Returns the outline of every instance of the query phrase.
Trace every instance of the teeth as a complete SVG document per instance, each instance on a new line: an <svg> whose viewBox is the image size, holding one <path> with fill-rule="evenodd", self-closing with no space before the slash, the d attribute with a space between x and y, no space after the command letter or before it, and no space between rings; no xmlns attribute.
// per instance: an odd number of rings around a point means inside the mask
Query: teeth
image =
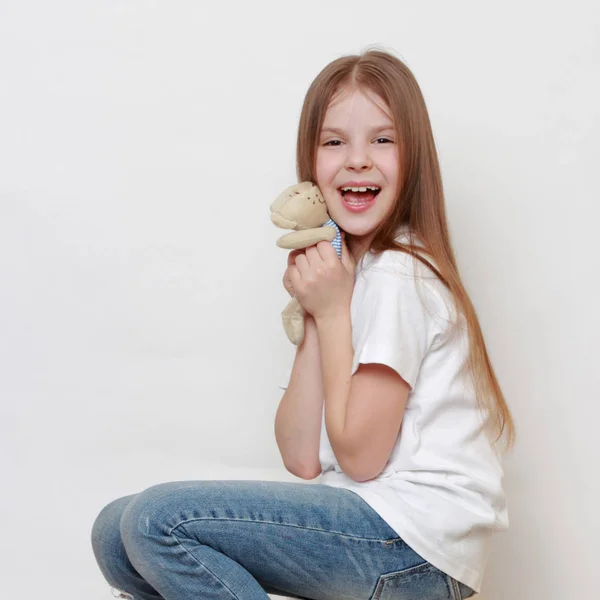
<svg viewBox="0 0 600 600"><path fill-rule="evenodd" d="M379 187L375 186L368 186L364 187L342 187L341 190L343 191L364 192L368 190L376 191L380 189Z"/></svg>

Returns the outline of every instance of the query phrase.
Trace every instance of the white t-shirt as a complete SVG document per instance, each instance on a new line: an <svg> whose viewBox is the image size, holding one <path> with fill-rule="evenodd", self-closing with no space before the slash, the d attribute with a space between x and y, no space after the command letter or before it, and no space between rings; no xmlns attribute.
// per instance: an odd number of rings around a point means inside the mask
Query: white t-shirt
<svg viewBox="0 0 600 600"><path fill-rule="evenodd" d="M326 429L323 408L319 454L322 472L316 483L349 489L361 496L397 533L412 549L433 565L476 591L480 591L493 533L506 530L509 524L504 492L501 483L503 475L501 460L482 428L482 421L471 381L466 377L468 338L464 316L459 314L459 328L450 329L450 323L456 321L457 312L451 294L433 272L414 257L400 251L386 251L377 257L368 252L358 264L351 305L352 339L354 348L353 375L361 363L382 363L394 369L411 387L399 434L386 466L376 479L358 483L343 473L330 444ZM286 390L291 373L290 368L281 388ZM406 242L405 229L399 232L398 240Z"/></svg>

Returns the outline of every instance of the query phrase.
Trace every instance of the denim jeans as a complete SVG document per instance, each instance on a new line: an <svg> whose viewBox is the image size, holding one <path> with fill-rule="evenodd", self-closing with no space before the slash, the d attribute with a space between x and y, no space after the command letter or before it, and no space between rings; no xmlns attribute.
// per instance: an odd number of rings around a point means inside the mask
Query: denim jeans
<svg viewBox="0 0 600 600"><path fill-rule="evenodd" d="M360 496L349 490L318 484L246 480L203 480L161 483L140 493L119 498L103 508L93 524L91 535L92 546L99 568L109 585L137 600L268 600L268 594L315 600L459 600L470 597L474 592L427 562L407 545L397 534Z"/></svg>

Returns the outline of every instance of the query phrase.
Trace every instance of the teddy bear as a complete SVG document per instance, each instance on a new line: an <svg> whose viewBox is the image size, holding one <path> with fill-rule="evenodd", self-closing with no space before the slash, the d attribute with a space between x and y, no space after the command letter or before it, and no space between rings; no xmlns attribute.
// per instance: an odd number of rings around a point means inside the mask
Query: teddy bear
<svg viewBox="0 0 600 600"><path fill-rule="evenodd" d="M341 259L342 245L341 233L338 226L330 217L327 210L325 201L319 188L312 182L306 181L289 186L283 191L270 206L271 214L271 220L277 227L294 230L280 237L277 241L277 246L286 249L302 249L316 244L321 241L330 241ZM292 298L281 314L285 332L289 340L296 345L300 345L304 337L304 311L297 298Z"/></svg>

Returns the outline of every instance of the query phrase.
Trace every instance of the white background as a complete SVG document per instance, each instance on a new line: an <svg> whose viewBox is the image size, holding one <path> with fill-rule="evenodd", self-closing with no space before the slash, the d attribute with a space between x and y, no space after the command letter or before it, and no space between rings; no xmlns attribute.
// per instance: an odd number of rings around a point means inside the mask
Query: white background
<svg viewBox="0 0 600 600"><path fill-rule="evenodd" d="M442 165L451 233L463 279L477 310L495 369L518 426L518 445L505 464L511 531L496 537L482 592L490 600L551 600L593 597L597 588L599 521L599 272L600 21L596 2L462 2L354 1L255 2L0 0L0 450L2 473L0 559L3 598L112 598L93 558L89 536L94 517L108 501L162 481L230 477L256 469L287 479L274 438L273 422L281 391L277 386L294 353L279 322L288 297L280 283L287 255L274 242L283 232L270 223L268 206L284 187L295 182L295 142L301 104L312 80L330 60L377 45L404 60L417 77L427 102Z"/></svg>

